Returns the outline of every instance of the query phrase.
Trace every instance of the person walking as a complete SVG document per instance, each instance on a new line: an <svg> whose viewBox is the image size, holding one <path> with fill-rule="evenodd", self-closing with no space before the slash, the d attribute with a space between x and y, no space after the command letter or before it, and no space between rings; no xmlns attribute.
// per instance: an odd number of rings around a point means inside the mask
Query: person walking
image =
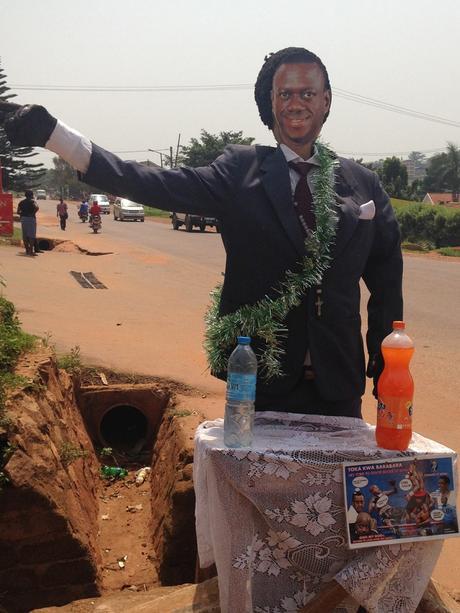
<svg viewBox="0 0 460 613"><path fill-rule="evenodd" d="M60 226L62 230L66 230L66 222L68 218L68 207L66 203L64 202L62 198L60 198L60 202L57 205L57 215L59 218L60 222Z"/></svg>
<svg viewBox="0 0 460 613"><path fill-rule="evenodd" d="M31 190L25 190L25 198L18 203L17 213L20 218L22 233L22 237L26 255L31 256L36 256L36 214L39 208L35 201L33 191Z"/></svg>

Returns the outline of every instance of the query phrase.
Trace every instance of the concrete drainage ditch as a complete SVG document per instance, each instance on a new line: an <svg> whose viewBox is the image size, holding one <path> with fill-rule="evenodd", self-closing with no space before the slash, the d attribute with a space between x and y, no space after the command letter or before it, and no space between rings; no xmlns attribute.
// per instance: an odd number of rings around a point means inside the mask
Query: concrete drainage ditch
<svg viewBox="0 0 460 613"><path fill-rule="evenodd" d="M192 477L193 451L193 431L200 421L199 415L176 413L171 392L166 385L152 384L79 387L65 371L58 370L53 356L41 354L28 356L23 366L31 384L15 391L7 401L7 420L0 427L0 435L12 451L1 470L5 478L0 491L0 612L19 613L108 593L104 573L119 573L120 586L136 584L137 578L130 565L136 553L152 560L155 572L142 578L143 585L175 585L195 581L196 542L194 528L194 497ZM110 463L95 452L102 447L111 447L118 458L125 457L130 473L127 483L120 483L119 508L130 523L134 517L126 506L129 490L136 492L135 473L138 466L150 465L150 481L144 484L142 505L149 513L137 513L140 519L149 517L145 540L135 534L129 543L125 541L123 551L129 552L125 570L113 559L111 571L107 571L106 556L116 555L117 543L103 545L101 539L101 517L108 511L104 500L110 492L100 475L100 463ZM108 538L112 538L110 522L104 522Z"/></svg>

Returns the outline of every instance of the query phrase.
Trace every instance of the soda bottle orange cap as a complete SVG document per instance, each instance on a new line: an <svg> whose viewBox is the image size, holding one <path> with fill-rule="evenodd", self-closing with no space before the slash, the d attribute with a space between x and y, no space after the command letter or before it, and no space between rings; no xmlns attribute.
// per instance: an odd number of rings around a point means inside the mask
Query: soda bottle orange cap
<svg viewBox="0 0 460 613"><path fill-rule="evenodd" d="M393 329L398 330L404 330L405 328L405 322L403 321L393 321Z"/></svg>

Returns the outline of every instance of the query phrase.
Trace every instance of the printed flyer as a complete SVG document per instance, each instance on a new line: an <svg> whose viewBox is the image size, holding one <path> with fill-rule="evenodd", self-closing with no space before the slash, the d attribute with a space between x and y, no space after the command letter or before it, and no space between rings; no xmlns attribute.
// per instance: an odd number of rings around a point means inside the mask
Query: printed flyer
<svg viewBox="0 0 460 613"><path fill-rule="evenodd" d="M426 455L399 458L377 461L347 463L343 464L345 506L347 521L348 545L352 549L404 542L445 538L459 535L457 516L455 472L454 467L456 460L456 454L434 455Z"/></svg>

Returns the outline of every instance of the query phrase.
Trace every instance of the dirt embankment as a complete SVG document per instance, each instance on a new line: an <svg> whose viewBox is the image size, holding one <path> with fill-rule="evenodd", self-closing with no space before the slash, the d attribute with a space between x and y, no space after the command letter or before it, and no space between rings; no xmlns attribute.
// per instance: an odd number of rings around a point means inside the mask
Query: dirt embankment
<svg viewBox="0 0 460 613"><path fill-rule="evenodd" d="M7 461L1 470L5 478L0 494L0 612L19 613L46 606L61 605L84 598L105 595L117 590L148 593L162 583L172 585L194 581L196 549L194 526L194 497L192 477L193 433L202 417L178 405L171 399L159 423L155 421L143 452L138 458L119 454L118 462L128 468L128 475L124 480L103 481L100 472L101 461L100 446L93 431L90 437L74 391L80 388L65 371L58 369L50 350L43 349L25 356L18 365L17 374L24 378L20 388L10 395L0 430L0 451L8 451ZM151 474L142 484L136 483L136 471L147 464ZM150 398L156 398L165 387L164 383L152 383ZM112 465L117 458L104 456L102 463ZM133 397L139 401L139 392L133 383Z"/></svg>
<svg viewBox="0 0 460 613"><path fill-rule="evenodd" d="M97 541L98 507L97 503L98 463L91 443L75 405L72 382L67 373L59 371L44 351L23 357L17 372L29 382L13 393L7 402L6 421L2 436L3 448L8 448L10 457L3 470L8 480L0 492L0 603L9 611L28 611L38 602L45 604L62 604L78 597L95 595L99 592L101 559Z"/></svg>

